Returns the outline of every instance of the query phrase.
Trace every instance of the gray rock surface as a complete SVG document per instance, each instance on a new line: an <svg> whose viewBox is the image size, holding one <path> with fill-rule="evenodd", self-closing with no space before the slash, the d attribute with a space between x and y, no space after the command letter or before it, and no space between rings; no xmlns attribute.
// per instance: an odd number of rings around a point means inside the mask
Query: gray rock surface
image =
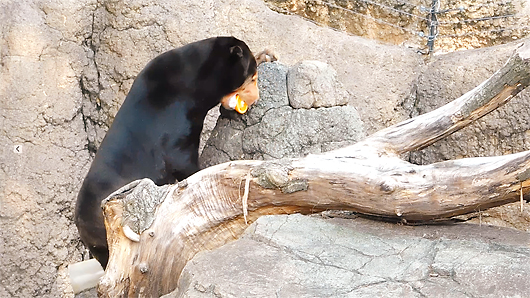
<svg viewBox="0 0 530 298"><path fill-rule="evenodd" d="M97 297L97 290L96 288L92 288L87 290L86 290L76 294L75 297L76 298L93 298Z"/></svg>
<svg viewBox="0 0 530 298"><path fill-rule="evenodd" d="M464 224L432 226L405 226L362 219L325 219L317 216L285 215L262 217L249 227L242 238L214 251L200 253L186 265L181 278L180 290L163 297L376 297L526 297L530 292L528 277L530 270L530 234L502 228Z"/></svg>
<svg viewBox="0 0 530 298"><path fill-rule="evenodd" d="M289 102L293 108L307 108L330 107L343 105L347 104L350 96L341 83L337 79L336 71L329 65L320 61L302 61L291 67L287 74L287 87Z"/></svg>
<svg viewBox="0 0 530 298"><path fill-rule="evenodd" d="M0 272L0 297L74 297L66 273L66 265L87 258L86 251L80 243L72 217L76 196L94 153L137 74L149 60L164 51L197 40L217 35L233 35L246 41L255 52L268 48L274 50L283 64L292 65L304 60L320 60L337 70L337 78L351 95L349 103L356 107L369 133L408 118L407 104L416 94L413 86L424 64L421 56L409 49L386 45L323 28L295 16L281 15L270 11L261 0L214 0L198 1L120 0L46 0L10 1L0 1L0 225L0 252L2 268ZM467 65L465 74L458 77L463 81L474 72L473 65ZM475 58L477 68L492 58ZM515 110L519 122L526 117L523 110ZM466 63L465 54L451 63ZM457 78L452 89L462 88ZM506 112L505 120L514 118Z"/></svg>
<svg viewBox="0 0 530 298"><path fill-rule="evenodd" d="M428 164L445 160L471 157L503 155L530 150L530 89L525 89L506 104L461 130L420 151L411 153L409 161L419 164ZM461 52L457 52L435 57L426 67L419 77L414 100L410 102L405 102L405 106L409 105L413 116L431 111L459 97L484 81L503 65L519 43L518 42L504 45ZM474 223L484 223L530 231L530 204L526 203L521 212L519 202L490 209L486 211L464 216L463 218L471 218Z"/></svg>
<svg viewBox="0 0 530 298"><path fill-rule="evenodd" d="M81 259L82 247L79 242L76 228L73 222L73 203L89 161L83 111L83 95L80 85L80 75L93 62L82 45L91 31L92 15L98 1L80 1L65 3L50 1L0 1L0 227L0 297L58 297L72 295L71 288L66 280L66 265Z"/></svg>
<svg viewBox="0 0 530 298"><path fill-rule="evenodd" d="M530 149L530 90L523 91L505 105L458 132L436 143L421 151L412 154L411 161L415 163L426 164L444 160L468 157L491 156L514 153ZM417 87L415 100L412 104L412 116L429 112L457 98L477 86L489 77L503 65L516 47L518 43L461 52L456 52L437 57L429 63L419 77Z"/></svg>
<svg viewBox="0 0 530 298"><path fill-rule="evenodd" d="M289 105L288 86L300 91L315 83L321 84L324 76L329 86L336 86L340 84L329 75L334 70L322 62L311 62L311 65L318 65L323 72L313 71L314 77L310 78L306 77L303 82L295 80L289 82L288 77L293 68L288 70L287 66L275 62L261 64L258 71L258 82L260 90L260 100L244 115L233 118L229 117L220 117L200 157L200 164L203 168L231 160L246 159L274 159L303 156L309 153L319 153L343 147L355 143L365 136L363 125L355 108L351 106L338 106L326 108L310 109L295 109ZM319 95L332 97L334 89L319 89ZM296 73L300 68L298 64L294 69ZM338 93L346 91L338 88Z"/></svg>
<svg viewBox="0 0 530 298"><path fill-rule="evenodd" d="M0 224L0 254L2 258L0 297L72 297L73 293L67 282L66 265L87 258L72 219L76 196L94 153L137 74L149 60L164 51L201 39L217 35L233 35L246 41L255 53L269 47L274 50L283 62L290 65L302 60L321 60L337 69L337 77L352 94L351 102L365 110L366 119L376 119L374 129L396 121L394 107L400 109L397 118L402 119L407 116L399 106L403 94L408 94L422 60L412 51L350 36L317 26L300 18L273 13L261 0L203 1L198 5L196 1L121 0L74 0L0 1ZM379 93L385 95L384 102L372 100ZM405 78L393 79L406 68Z"/></svg>

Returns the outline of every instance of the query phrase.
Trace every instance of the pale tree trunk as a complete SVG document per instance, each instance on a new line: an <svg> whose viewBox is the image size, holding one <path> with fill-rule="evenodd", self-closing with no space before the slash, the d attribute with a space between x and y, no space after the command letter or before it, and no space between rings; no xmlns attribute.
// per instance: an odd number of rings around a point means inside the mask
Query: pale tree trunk
<svg viewBox="0 0 530 298"><path fill-rule="evenodd" d="M173 186L156 187L149 179L136 182L111 195L104 206L110 252L109 264L98 290L102 297L155 297L175 290L183 266L199 251L213 249L239 237L246 227L259 216L267 214L311 213L331 209L349 210L378 217L398 219L404 222L418 222L442 219L516 201L528 194L530 182L530 151L505 156L463 159L422 166L411 164L399 158L404 153L422 148L462 128L505 103L530 84L530 41L518 48L503 67L479 86L452 102L438 109L382 130L354 145L320 155L310 155L304 158L269 161L235 161L208 168Z"/></svg>

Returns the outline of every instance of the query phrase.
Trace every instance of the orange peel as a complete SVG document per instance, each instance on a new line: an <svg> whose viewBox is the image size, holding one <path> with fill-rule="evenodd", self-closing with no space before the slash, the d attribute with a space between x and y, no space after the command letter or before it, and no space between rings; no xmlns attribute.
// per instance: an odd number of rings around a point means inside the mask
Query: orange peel
<svg viewBox="0 0 530 298"><path fill-rule="evenodd" d="M235 109L238 113L243 114L248 110L248 106L246 102L242 100L241 100L240 96L236 94L236 98L237 102L235 108Z"/></svg>

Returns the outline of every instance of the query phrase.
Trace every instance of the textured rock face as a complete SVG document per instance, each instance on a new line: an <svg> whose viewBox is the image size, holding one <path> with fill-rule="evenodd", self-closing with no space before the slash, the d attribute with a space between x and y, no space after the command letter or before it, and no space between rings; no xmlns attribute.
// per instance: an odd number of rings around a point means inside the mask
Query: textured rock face
<svg viewBox="0 0 530 298"><path fill-rule="evenodd" d="M435 230L430 227L408 227L362 219L348 220L292 215L262 217L249 227L242 238L217 250L198 254L184 269L180 283L180 291L164 296L168 297L521 297L530 290L526 275L530 272L530 234L507 229L469 225L438 226Z"/></svg>
<svg viewBox="0 0 530 298"><path fill-rule="evenodd" d="M336 77L336 72L332 67L325 63L318 61L301 61L295 65L288 71L287 78L287 87L289 102L293 108L307 108L330 107L344 105L348 103L349 94L343 87Z"/></svg>
<svg viewBox="0 0 530 298"><path fill-rule="evenodd" d="M0 6L0 220L0 256L2 267L0 271L0 297L59 297L67 294L69 289L64 280L67 263L81 259L80 246L76 229L72 222L74 201L89 159L89 152L85 148L87 142L84 127L82 91L79 85L80 73L93 62L82 45L90 31L92 16L97 1L78 1L63 5L57 2L1 1Z"/></svg>
<svg viewBox="0 0 530 298"><path fill-rule="evenodd" d="M0 297L72 297L66 278L66 265L88 256L79 241L72 219L76 196L94 153L137 74L149 60L166 50L197 40L218 35L233 35L247 42L254 52L272 48L286 65L292 65L302 60L321 60L337 69L337 77L352 94L350 101L371 124L367 129L372 131L406 118L406 114L400 106L422 62L421 57L410 50L379 44L316 26L299 18L281 15L270 11L261 0L215 1L202 1L199 6L196 1L143 1L96 0L64 1L33 0L29 1L1 1L0 6L0 182L0 222L3 228L0 234L0 252L2 260ZM374 102L375 94L384 94L385 102ZM407 68L405 78L392 79Z"/></svg>
<svg viewBox="0 0 530 298"><path fill-rule="evenodd" d="M465 128L421 151L412 154L411 161L420 164L424 164L451 159L469 157L503 155L522 151L530 149L530 118L527 113L530 108L530 90L524 90L504 106L494 111ZM459 97L479 84L490 76L504 64L517 45L513 42L512 44L464 52L453 53L438 57L432 62L427 65L425 71L419 76L415 101L411 107L413 116L431 111Z"/></svg>
<svg viewBox="0 0 530 298"><path fill-rule="evenodd" d="M472 157L503 155L530 150L530 118L528 112L530 108L530 90L523 91L505 105L480 119L467 127L420 151L411 153L410 161L419 164L428 164L445 160ZM517 43L463 52L453 53L438 57L428 64L424 72L419 76L414 98L405 104L410 106L412 112L411 116L426 113L447 103L475 87L490 76L504 64L517 45ZM522 230L530 231L530 203L521 211L518 203L508 205L502 206L479 213L465 216L465 218L475 217L474 222L478 223L512 227Z"/></svg>
<svg viewBox="0 0 530 298"><path fill-rule="evenodd" d="M174 1L136 0L22 1L6 0L0 2L0 222L0 252L2 268L0 272L0 297L72 297L66 278L66 265L88 256L79 241L72 217L76 196L94 153L137 74L149 60L164 51L197 40L217 35L233 35L247 42L254 52L271 47L285 65L292 65L304 60L319 60L331 65L337 72L337 78L350 94L349 103L356 108L369 133L408 118L416 91L413 86L424 65L422 57L411 50L382 44L316 26L297 17L280 15L271 11L259 0L215 1ZM476 57L474 64L468 64L460 77L454 79L456 83L464 82L481 64L489 63L490 57ZM522 121L528 118L524 108L503 111L509 121ZM466 63L466 53L462 53L451 68ZM459 84L451 87L452 91L466 92L468 87ZM434 86L438 76L434 75L430 84ZM451 100L452 93L440 96ZM511 122L498 128L518 125ZM319 149L308 146L306 152ZM493 72L496 66L489 66L488 71ZM524 149L513 146L513 152ZM503 63L502 57L496 63Z"/></svg>
<svg viewBox="0 0 530 298"><path fill-rule="evenodd" d="M314 76L303 81L293 80L288 80L289 75L293 70L297 71L301 68L297 66L290 69L280 63L266 63L259 66L259 76L260 100L245 115L232 119L228 117L219 118L216 127L213 131L206 145L200 158L200 163L203 168L231 160L244 159L274 159L303 156L309 153L319 153L343 147L356 142L365 136L364 130L358 114L354 107L348 106L313 109L295 109L289 105L288 92L288 85L297 90L301 90L308 85L316 85L324 80L328 86L338 85L331 74L333 69L321 62L312 62L311 66L317 64L323 72L313 71ZM323 97L334 97L333 90L320 89L319 94ZM309 108L314 103L313 98L308 97L310 103ZM346 91L338 88L338 94Z"/></svg>

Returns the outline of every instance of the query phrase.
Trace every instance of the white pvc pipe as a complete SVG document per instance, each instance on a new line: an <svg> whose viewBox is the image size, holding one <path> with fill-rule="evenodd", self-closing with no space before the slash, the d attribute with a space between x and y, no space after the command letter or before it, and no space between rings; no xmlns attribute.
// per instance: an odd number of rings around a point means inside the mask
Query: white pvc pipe
<svg viewBox="0 0 530 298"><path fill-rule="evenodd" d="M70 282L75 294L79 293L85 290L95 287L98 283L100 278L104 275L104 271L102 267L98 261L94 259L91 259L86 261L76 263L68 265L68 270L70 278Z"/></svg>

